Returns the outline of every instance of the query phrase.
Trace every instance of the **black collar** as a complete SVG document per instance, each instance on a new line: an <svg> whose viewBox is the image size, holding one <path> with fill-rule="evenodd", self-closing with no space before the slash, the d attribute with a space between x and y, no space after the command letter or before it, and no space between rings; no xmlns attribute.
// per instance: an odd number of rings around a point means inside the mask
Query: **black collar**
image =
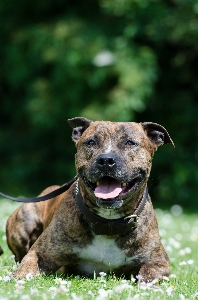
<svg viewBox="0 0 198 300"><path fill-rule="evenodd" d="M74 192L74 196L77 204L80 210L87 219L92 223L93 223L93 230L96 235L110 235L108 236L121 234L126 232L137 227L138 219L139 216L141 212L142 212L147 200L149 199L148 194L148 188L146 187L143 194L142 198L137 208L135 209L134 214L123 218L110 220L105 218L103 218L98 215L91 212L88 207L84 202L81 194L79 185L79 181L77 181L76 184Z"/></svg>

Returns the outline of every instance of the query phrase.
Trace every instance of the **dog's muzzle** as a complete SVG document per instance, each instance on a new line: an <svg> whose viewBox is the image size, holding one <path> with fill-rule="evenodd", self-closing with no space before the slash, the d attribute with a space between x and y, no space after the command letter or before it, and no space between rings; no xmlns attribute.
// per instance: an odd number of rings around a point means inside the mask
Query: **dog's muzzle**
<svg viewBox="0 0 198 300"><path fill-rule="evenodd" d="M128 182L121 181L117 179L110 176L104 176L95 182L94 183L88 180L87 178L83 177L83 179L86 185L89 189L95 196L97 205L106 208L118 208L122 206L123 202L123 200L127 199L139 186L143 180L143 175L141 174L137 174L133 176L133 179Z"/></svg>

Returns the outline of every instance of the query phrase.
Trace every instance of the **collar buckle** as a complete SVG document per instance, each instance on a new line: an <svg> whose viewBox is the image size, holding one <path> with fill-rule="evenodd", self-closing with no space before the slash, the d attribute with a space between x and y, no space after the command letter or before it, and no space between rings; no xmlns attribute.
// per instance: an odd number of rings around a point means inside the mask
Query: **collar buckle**
<svg viewBox="0 0 198 300"><path fill-rule="evenodd" d="M138 219L138 216L134 214L135 215L130 215L125 217L124 220L131 219L131 218Z"/></svg>
<svg viewBox="0 0 198 300"><path fill-rule="evenodd" d="M133 214L135 215L130 215L124 218L124 220L130 219L129 222L129 224L132 220L133 218L134 228L138 227L137 226L138 221L139 223L139 219L138 215Z"/></svg>

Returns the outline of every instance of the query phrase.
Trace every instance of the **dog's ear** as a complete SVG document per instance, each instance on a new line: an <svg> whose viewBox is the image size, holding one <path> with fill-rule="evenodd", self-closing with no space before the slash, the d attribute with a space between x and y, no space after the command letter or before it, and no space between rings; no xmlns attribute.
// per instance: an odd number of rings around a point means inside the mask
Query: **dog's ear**
<svg viewBox="0 0 198 300"><path fill-rule="evenodd" d="M93 121L90 120L82 117L74 117L76 118L69 119L67 120L69 124L73 129L72 136L72 140L75 142L77 142L79 138L80 138L82 134L90 125Z"/></svg>
<svg viewBox="0 0 198 300"><path fill-rule="evenodd" d="M145 123L141 123L143 127L146 132L148 137L152 143L154 143L157 147L164 144L171 143L174 147L174 144L166 129L162 126L158 124L150 122L143 122Z"/></svg>

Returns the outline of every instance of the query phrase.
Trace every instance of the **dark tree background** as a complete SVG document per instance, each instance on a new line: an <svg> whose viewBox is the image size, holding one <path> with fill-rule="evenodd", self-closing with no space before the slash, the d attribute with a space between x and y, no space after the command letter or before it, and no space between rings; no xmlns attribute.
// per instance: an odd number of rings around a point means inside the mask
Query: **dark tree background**
<svg viewBox="0 0 198 300"><path fill-rule="evenodd" d="M81 1L49 0L11 1L1 0L0 7L0 98L0 191L14 195L36 195L45 187L52 184L62 184L67 181L75 174L74 163L75 148L70 138L71 130L66 120L75 116L82 116L95 120L128 121L151 121L163 125L168 131L175 143L175 149L169 145L160 148L155 155L149 186L150 193L157 206L168 207L175 203L189 209L196 209L198 194L198 152L197 148L198 136L197 116L198 112L198 3L193 0L115 0Z"/></svg>

